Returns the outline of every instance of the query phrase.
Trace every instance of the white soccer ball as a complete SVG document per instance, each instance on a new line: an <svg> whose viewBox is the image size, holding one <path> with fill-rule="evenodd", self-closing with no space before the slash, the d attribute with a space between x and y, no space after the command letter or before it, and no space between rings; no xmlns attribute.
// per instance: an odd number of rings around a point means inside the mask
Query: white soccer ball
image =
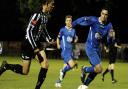
<svg viewBox="0 0 128 89"><path fill-rule="evenodd" d="M84 85L80 85L79 87L78 85L78 89L88 89L88 86Z"/></svg>
<svg viewBox="0 0 128 89"><path fill-rule="evenodd" d="M61 86L62 88L61 83L55 83L55 87L60 88Z"/></svg>

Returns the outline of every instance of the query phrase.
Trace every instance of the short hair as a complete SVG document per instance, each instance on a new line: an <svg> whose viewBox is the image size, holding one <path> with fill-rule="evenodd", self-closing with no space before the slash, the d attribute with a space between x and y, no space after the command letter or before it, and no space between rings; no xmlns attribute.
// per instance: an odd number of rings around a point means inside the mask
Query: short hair
<svg viewBox="0 0 128 89"><path fill-rule="evenodd" d="M38 1L40 2L40 4L46 5L44 4L49 3L55 0L42 0Z"/></svg>
<svg viewBox="0 0 128 89"><path fill-rule="evenodd" d="M66 14L65 19L70 18L72 19L72 16L71 15L67 15Z"/></svg>
<svg viewBox="0 0 128 89"><path fill-rule="evenodd" d="M110 8L111 7L105 6L100 10L102 11L103 10L107 10L109 15L110 15L111 12L109 11L111 11Z"/></svg>

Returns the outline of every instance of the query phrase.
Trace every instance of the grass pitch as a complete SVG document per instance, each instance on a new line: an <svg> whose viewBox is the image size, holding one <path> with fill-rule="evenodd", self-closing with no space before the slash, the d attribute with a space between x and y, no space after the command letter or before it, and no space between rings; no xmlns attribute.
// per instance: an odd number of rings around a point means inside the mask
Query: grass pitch
<svg viewBox="0 0 128 89"><path fill-rule="evenodd" d="M80 67L83 65L87 65L87 66L91 65L89 64L87 59L78 60L79 66L79 68L74 70L69 71L64 79L62 84L62 88L55 88L55 83L58 78L59 74L59 70L63 67L63 60L61 59L49 59L49 65L50 63L49 69L47 75L47 77L44 83L41 88L42 89L77 89L77 87L81 84L80 77ZM40 68L40 67L39 63L35 60L32 60L32 61L29 74L25 76L14 73L11 71L7 71L2 75L0 77L0 89L34 89L37 79ZM90 83L89 89L128 89L128 70L128 63L118 62L117 62L115 66L115 78L119 81L115 84L112 84L111 79L111 77L109 73L106 75L105 80L103 83L101 79L102 78L100 73L91 84ZM17 64L22 63L21 58L19 57L0 57L0 65L4 58L5 59L9 62L7 63ZM103 61L102 64L104 71L106 67L107 67L108 63L107 61Z"/></svg>

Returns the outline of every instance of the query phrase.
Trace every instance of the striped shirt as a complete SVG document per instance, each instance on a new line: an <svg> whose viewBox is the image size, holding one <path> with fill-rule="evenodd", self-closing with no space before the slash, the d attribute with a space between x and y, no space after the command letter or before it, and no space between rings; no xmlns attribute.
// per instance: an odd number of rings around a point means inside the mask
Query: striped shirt
<svg viewBox="0 0 128 89"><path fill-rule="evenodd" d="M48 15L41 12L39 13L34 13L30 19L26 32L26 38L30 43L33 49L37 48L37 46L36 42L40 40L41 36L42 37L48 42L52 41L51 40L51 37L50 37L46 28L46 26L48 22Z"/></svg>

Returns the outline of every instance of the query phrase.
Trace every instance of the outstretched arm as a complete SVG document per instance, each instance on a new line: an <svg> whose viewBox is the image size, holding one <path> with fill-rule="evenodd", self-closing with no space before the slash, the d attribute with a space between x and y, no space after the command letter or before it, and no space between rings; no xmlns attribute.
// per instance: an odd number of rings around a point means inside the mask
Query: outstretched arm
<svg viewBox="0 0 128 89"><path fill-rule="evenodd" d="M95 17L89 16L87 17L86 15L85 17L81 17L77 19L74 21L73 20L72 26L75 27L76 25L87 26L92 24L94 20L92 19Z"/></svg>

